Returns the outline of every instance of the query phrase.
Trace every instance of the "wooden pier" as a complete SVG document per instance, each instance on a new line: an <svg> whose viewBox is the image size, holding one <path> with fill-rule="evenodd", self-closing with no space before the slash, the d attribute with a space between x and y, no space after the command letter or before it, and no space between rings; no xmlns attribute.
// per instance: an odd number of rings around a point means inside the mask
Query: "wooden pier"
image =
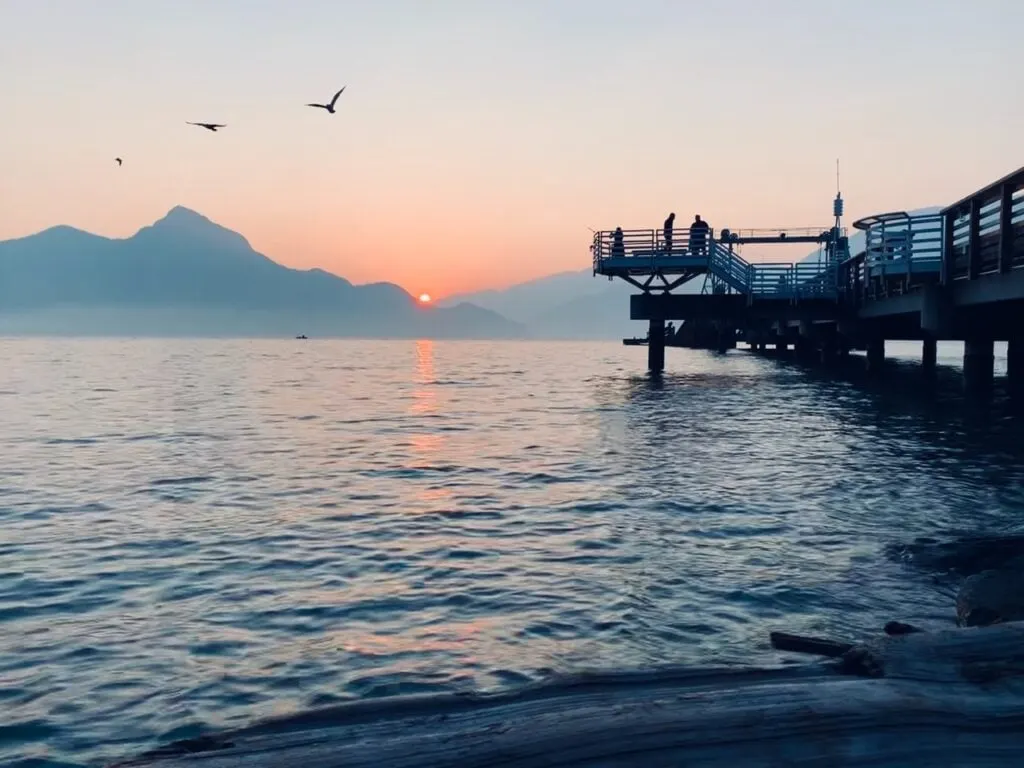
<svg viewBox="0 0 1024 768"><path fill-rule="evenodd" d="M856 349L865 350L869 369L882 364L886 340L923 340L923 364L934 367L937 340L965 341L964 373L977 382L992 379L994 341L1008 341L1008 373L1012 381L1024 383L1024 168L1019 169L933 214L890 212L859 219L852 226L865 234L863 247L851 254L849 237L841 224L843 200L836 195L833 226L795 230L709 230L704 238L691 242L689 230L616 230L596 233L592 246L594 274L626 280L638 288L630 303L630 318L649 321L648 367L655 373L664 369L665 321L682 321L697 346L728 348L741 339L758 352L770 348L828 362ZM777 264L749 263L738 254L742 244L813 243L820 249L818 260ZM682 285L703 275L708 289L699 295L676 292Z"/></svg>

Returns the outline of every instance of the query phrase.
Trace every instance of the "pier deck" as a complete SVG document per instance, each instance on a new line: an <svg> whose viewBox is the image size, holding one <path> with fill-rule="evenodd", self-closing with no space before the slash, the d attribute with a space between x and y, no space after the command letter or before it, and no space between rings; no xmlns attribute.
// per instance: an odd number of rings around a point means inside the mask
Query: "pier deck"
<svg viewBox="0 0 1024 768"><path fill-rule="evenodd" d="M639 289L630 301L630 318L651 322L650 338L662 338L665 321L673 320L704 328L702 345L726 348L742 338L758 350L770 346L829 357L855 349L867 349L870 364L882 362L885 340L925 340L925 363L934 362L934 344L938 339L967 341L966 361L990 375L992 341L1010 341L1011 357L1024 356L1024 167L940 210L923 213L890 212L861 218L852 226L864 235L862 246L851 253L850 240L841 225L842 201L838 194L834 205L835 225L826 228L708 231L705 237L691 239L689 230L675 230L668 241L663 230L621 230L596 232L591 248L595 274L625 280ZM814 243L820 246L819 258L790 263L751 263L738 253L742 244ZM655 372L663 368L664 352L658 343L649 345L649 367ZM677 292L683 284L704 275L707 288L700 294ZM1024 372L1023 357L1010 368Z"/></svg>

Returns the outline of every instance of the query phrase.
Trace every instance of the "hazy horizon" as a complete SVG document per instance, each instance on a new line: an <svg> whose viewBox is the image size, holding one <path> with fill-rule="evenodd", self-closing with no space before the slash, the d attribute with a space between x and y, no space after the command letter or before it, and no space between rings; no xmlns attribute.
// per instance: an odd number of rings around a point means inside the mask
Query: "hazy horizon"
<svg viewBox="0 0 1024 768"><path fill-rule="evenodd" d="M868 213L946 204L1024 163L1013 139L1024 127L1024 106L1005 95L1024 91L1024 75L1010 65L1024 6L990 0L967 7L951 2L862 3L855 12L840 2L697 3L526 2L500 8L452 1L425 8L416 3L239 2L97 0L88 6L0 1L0 93L8 107L0 153L0 241L65 224L109 237L126 237L182 204L245 236L257 251L289 267L323 269L357 283L394 282L412 294L443 296L508 285L588 266L589 227L657 227L670 209L683 225L698 211L716 227L828 226L836 157L841 157L848 221ZM325 99L347 84L333 117L302 105ZM227 122L217 135L184 124L187 120Z"/></svg>

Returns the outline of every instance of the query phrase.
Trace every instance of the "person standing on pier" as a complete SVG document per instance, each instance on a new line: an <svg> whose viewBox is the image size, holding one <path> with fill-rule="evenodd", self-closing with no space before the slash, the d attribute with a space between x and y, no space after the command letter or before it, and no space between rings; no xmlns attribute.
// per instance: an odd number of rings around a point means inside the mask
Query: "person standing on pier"
<svg viewBox="0 0 1024 768"><path fill-rule="evenodd" d="M707 222L703 220L698 213L691 225L689 233L691 248L694 255L702 254L706 253L706 248L708 233L710 228Z"/></svg>
<svg viewBox="0 0 1024 768"><path fill-rule="evenodd" d="M617 227L614 231L612 245L612 258L621 258L625 256L625 252L623 236L623 231L621 227Z"/></svg>
<svg viewBox="0 0 1024 768"><path fill-rule="evenodd" d="M667 253L671 253L672 249L673 230L674 228L675 213L671 212L664 223L663 235L665 251Z"/></svg>

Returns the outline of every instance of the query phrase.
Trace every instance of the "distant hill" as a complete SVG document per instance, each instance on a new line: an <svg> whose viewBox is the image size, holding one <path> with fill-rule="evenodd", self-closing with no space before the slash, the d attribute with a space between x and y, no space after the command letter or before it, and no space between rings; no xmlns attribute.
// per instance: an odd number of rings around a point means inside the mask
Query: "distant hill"
<svg viewBox="0 0 1024 768"><path fill-rule="evenodd" d="M620 279L608 282L606 278L593 276L590 268L578 271L564 272L518 284L503 290L490 290L453 297L448 302L466 301L492 310L527 327L533 336L552 338L619 338L632 335L643 335L647 329L646 323L629 321L629 296L638 290ZM704 278L697 278L677 289L676 293L700 293L704 286ZM850 251L855 254L864 247L864 233L855 230L850 236ZM817 263L822 256L822 249L816 249L799 261L803 263ZM932 207L908 211L911 215L937 213L942 208Z"/></svg>
<svg viewBox="0 0 1024 768"><path fill-rule="evenodd" d="M384 337L522 337L526 329L490 310L463 302L448 308L422 306L397 285L382 283L357 286L342 278L319 269L298 270L285 267L254 251L245 238L184 207L176 207L160 220L125 239L110 239L61 225L24 238L0 242L0 333L106 334L159 335L292 335L297 334Z"/></svg>
<svg viewBox="0 0 1024 768"><path fill-rule="evenodd" d="M526 327L533 338L550 338L612 339L646 334L647 324L629 320L629 295L638 292L636 288L621 280L608 281L606 277L594 276L590 268L576 272L564 272L515 285L503 290L491 290L457 296L441 302L444 307L450 302L466 301L494 311ZM700 293L704 283L704 278L697 278L676 290L681 293Z"/></svg>

